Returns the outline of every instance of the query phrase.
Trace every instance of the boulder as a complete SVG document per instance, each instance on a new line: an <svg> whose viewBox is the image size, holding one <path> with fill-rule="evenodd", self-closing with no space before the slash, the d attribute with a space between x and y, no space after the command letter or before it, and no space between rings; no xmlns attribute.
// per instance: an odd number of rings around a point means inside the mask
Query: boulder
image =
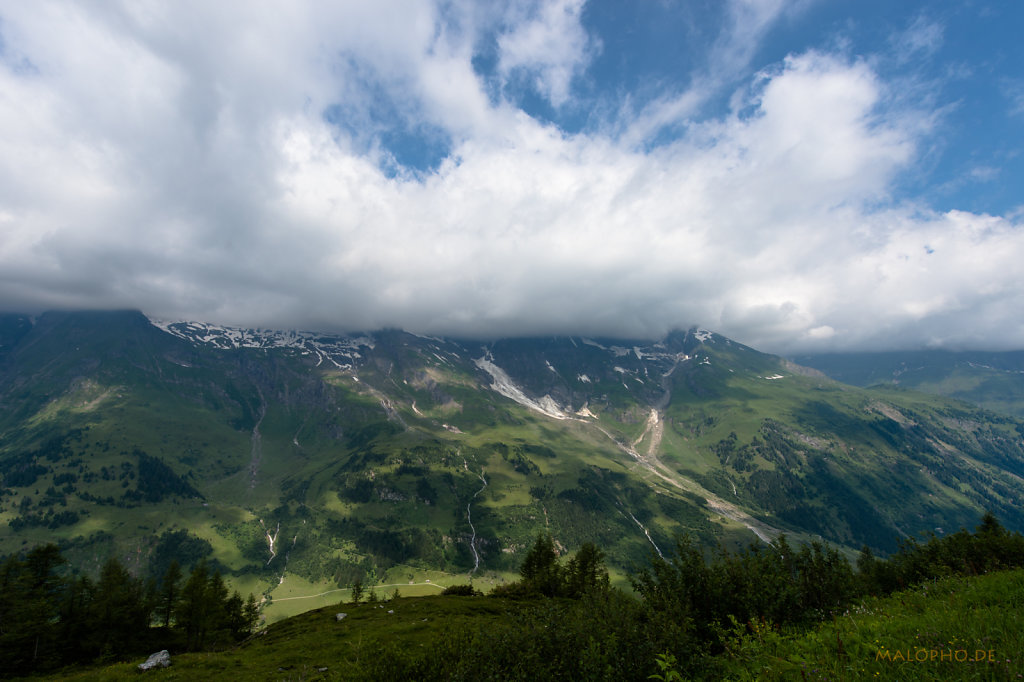
<svg viewBox="0 0 1024 682"><path fill-rule="evenodd" d="M147 671L156 668L167 668L171 663L170 656L168 650L163 650L149 656L145 662L138 665L138 669L141 671Z"/></svg>
<svg viewBox="0 0 1024 682"><path fill-rule="evenodd" d="M337 613L336 616L336 621L340 622L341 621L345 618L346 618L348 614L346 613Z"/></svg>

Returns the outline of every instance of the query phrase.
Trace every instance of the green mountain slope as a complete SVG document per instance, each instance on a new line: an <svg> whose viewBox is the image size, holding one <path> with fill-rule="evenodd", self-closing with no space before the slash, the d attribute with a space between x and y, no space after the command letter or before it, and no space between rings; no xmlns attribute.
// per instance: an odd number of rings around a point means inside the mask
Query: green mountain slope
<svg viewBox="0 0 1024 682"><path fill-rule="evenodd" d="M194 323L152 324L138 312L46 314L29 327L13 319L0 325L4 351L0 359L0 540L3 553L57 538L74 565L93 571L111 554L139 573L159 575L173 556L186 563L207 555L240 590L265 594L271 619L328 603L357 578L384 591L431 594L439 585L473 579L483 587L507 579L538 532L550 532L566 551L596 541L618 572L671 545L674 535L687 532L705 545L737 545L785 532L799 539L819 537L852 550L866 544L883 553L894 550L900 537L957 530L991 508L1009 529L1024 530L1021 503L1024 423L925 394L848 387L706 331L675 332L661 342L568 338L504 340L486 343L425 338L393 330L351 337L222 328Z"/></svg>
<svg viewBox="0 0 1024 682"><path fill-rule="evenodd" d="M864 387L878 384L892 385L962 400L1019 418L1024 416L1024 352L983 352L917 351L913 352L857 353L809 355L793 358L796 362L819 370L838 381Z"/></svg>

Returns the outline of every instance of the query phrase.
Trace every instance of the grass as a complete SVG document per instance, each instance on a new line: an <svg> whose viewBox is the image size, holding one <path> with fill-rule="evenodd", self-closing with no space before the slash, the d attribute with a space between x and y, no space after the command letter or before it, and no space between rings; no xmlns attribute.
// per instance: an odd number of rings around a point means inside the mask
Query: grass
<svg viewBox="0 0 1024 682"><path fill-rule="evenodd" d="M149 674L157 680L307 680L366 679L361 673L365 662L378 655L383 646L397 642L403 647L428 649L446 630L464 623L471 623L482 627L503 617L508 611L523 608L521 604L500 599L432 596L415 598L404 598L376 604L338 604L312 611L276 624L237 648L224 652L174 655L172 667ZM84 670L63 672L54 679L108 681L137 679L140 660ZM335 613L348 613L343 621L336 621Z"/></svg>
<svg viewBox="0 0 1024 682"><path fill-rule="evenodd" d="M886 598L868 598L846 613L806 633L780 633L765 623L753 624L752 633L741 626L736 629L729 653L723 657L725 678L739 680L852 680L873 679L896 680L1014 680L1024 675L1024 571L1017 570L968 579L960 577L933 582Z"/></svg>
<svg viewBox="0 0 1024 682"><path fill-rule="evenodd" d="M968 578L959 577L936 581L889 597L864 599L845 613L808 630L773 628L770 623L735 624L725 653L703 659L701 669L706 679L749 680L1017 680L1024 672L1024 570ZM234 649L219 652L174 655L172 667L149 674L157 680L324 680L367 679L366 667L388 649L428 652L439 645L450 631L464 624L479 629L497 626L532 604L494 598L429 596L391 600L375 604L332 604L280 622ZM135 680L140 660L93 668L63 671L58 678L70 680ZM349 614L339 622L336 613Z"/></svg>

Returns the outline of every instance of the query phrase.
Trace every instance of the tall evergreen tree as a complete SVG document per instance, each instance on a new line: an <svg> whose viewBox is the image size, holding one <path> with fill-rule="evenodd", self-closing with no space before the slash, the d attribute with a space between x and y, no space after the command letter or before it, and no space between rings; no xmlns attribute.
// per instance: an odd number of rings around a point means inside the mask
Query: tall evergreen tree
<svg viewBox="0 0 1024 682"><path fill-rule="evenodd" d="M566 597L579 598L588 593L593 592L604 593L609 589L609 579L608 574L604 567L604 553L593 543L583 543L573 558L569 560L565 570L565 583Z"/></svg>
<svg viewBox="0 0 1024 682"><path fill-rule="evenodd" d="M177 560L172 560L160 582L157 612L164 628L169 628L181 590L182 571Z"/></svg>
<svg viewBox="0 0 1024 682"><path fill-rule="evenodd" d="M363 584L361 579L356 579L352 585L350 599L352 603L357 604L361 601L364 589L363 588Z"/></svg>
<svg viewBox="0 0 1024 682"><path fill-rule="evenodd" d="M223 643L232 639L233 630L232 624L239 619L242 605L241 598L236 594L237 601L233 601L218 570L208 577L206 592L207 606L207 615L205 633L205 642L200 643L200 646L209 646ZM232 612L236 610L240 613L237 617Z"/></svg>
<svg viewBox="0 0 1024 682"><path fill-rule="evenodd" d="M58 646L58 606L61 594L66 584L56 571L65 561L56 545L50 544L31 549L23 560L11 556L0 569L0 664L7 670L17 674L51 667L60 661L60 653Z"/></svg>
<svg viewBox="0 0 1024 682"><path fill-rule="evenodd" d="M209 625L210 609L210 604L208 587L209 573L206 561L202 560L193 569L181 592L174 615L176 626L184 632L187 649L196 650L204 646Z"/></svg>
<svg viewBox="0 0 1024 682"><path fill-rule="evenodd" d="M242 610L242 630L237 634L241 635L240 639L253 633L256 629L259 623L260 611L254 595L250 593L247 598Z"/></svg>
<svg viewBox="0 0 1024 682"><path fill-rule="evenodd" d="M549 535L539 535L533 546L527 554L520 568L520 575L527 586L546 596L552 597L560 595L562 589L562 582L561 567L558 563L558 554L555 548L553 538Z"/></svg>
<svg viewBox="0 0 1024 682"><path fill-rule="evenodd" d="M94 628L91 622L91 607L95 590L93 582L87 576L81 576L70 581L60 605L59 622L59 639L62 644L62 663L70 663L91 658L93 654L90 641Z"/></svg>
<svg viewBox="0 0 1024 682"><path fill-rule="evenodd" d="M131 576L116 558L110 558L104 566L97 583L90 610L90 621L94 649L101 657L109 658L141 648L148 630L150 618L150 606L147 602L145 587L142 581Z"/></svg>

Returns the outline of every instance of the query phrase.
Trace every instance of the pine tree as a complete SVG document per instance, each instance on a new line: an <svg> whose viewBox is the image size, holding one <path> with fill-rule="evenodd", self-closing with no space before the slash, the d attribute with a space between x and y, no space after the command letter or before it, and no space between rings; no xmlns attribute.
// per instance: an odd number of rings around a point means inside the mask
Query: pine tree
<svg viewBox="0 0 1024 682"><path fill-rule="evenodd" d="M207 631L209 627L210 605L208 586L209 574L206 562L202 560L195 566L181 592L174 615L176 624L185 634L187 649L194 650L202 648L205 644Z"/></svg>
<svg viewBox="0 0 1024 682"><path fill-rule="evenodd" d="M352 604L357 604L361 601L363 593L363 585L361 579L357 579L353 584L351 590L351 596L350 600Z"/></svg>
<svg viewBox="0 0 1024 682"><path fill-rule="evenodd" d="M161 619L164 628L169 628L181 589L182 572L177 560L172 560L161 581L158 598L158 614Z"/></svg>
<svg viewBox="0 0 1024 682"><path fill-rule="evenodd" d="M89 648L89 640L94 629L90 621L91 605L96 587L88 577L82 576L70 581L60 604L59 625L59 639L62 643L62 663L71 663L91 658L94 654Z"/></svg>
<svg viewBox="0 0 1024 682"><path fill-rule="evenodd" d="M234 641L240 641L248 635L251 629L246 626L244 611L245 603L238 592L235 590L225 603L225 609L227 616L228 628L227 635Z"/></svg>
<svg viewBox="0 0 1024 682"><path fill-rule="evenodd" d="M250 593L243 607L242 614L242 624L243 628L238 634L242 635L240 639L256 631L258 626L260 617L259 606L253 594Z"/></svg>
<svg viewBox="0 0 1024 682"><path fill-rule="evenodd" d="M112 657L131 651L140 645L148 630L150 615L143 583L129 574L116 558L110 558L104 566L97 582L91 606L89 619L94 651L104 657Z"/></svg>
<svg viewBox="0 0 1024 682"><path fill-rule="evenodd" d="M562 589L562 581L561 568L558 563L558 555L555 549L553 540L550 535L539 535L533 546L527 554L520 569L520 575L527 586L546 596L552 597L560 595Z"/></svg>
<svg viewBox="0 0 1024 682"><path fill-rule="evenodd" d="M65 561L56 545L50 544L32 549L23 560L12 556L0 568L0 661L5 673L24 673L53 666L60 660L58 641L58 607L66 582L55 573Z"/></svg>
<svg viewBox="0 0 1024 682"><path fill-rule="evenodd" d="M241 598L236 595L238 601L233 601L228 591L222 576L219 572L215 572L208 578L206 591L207 607L207 614L205 634L205 641L199 646L207 646L222 643L231 639L233 622L239 621L242 604ZM238 611L237 618L233 612Z"/></svg>
<svg viewBox="0 0 1024 682"><path fill-rule="evenodd" d="M604 554L595 544L587 542L583 544L572 559L568 563L565 571L566 591L567 596L574 598L579 598L590 592L606 593L610 586L608 574L604 567Z"/></svg>

